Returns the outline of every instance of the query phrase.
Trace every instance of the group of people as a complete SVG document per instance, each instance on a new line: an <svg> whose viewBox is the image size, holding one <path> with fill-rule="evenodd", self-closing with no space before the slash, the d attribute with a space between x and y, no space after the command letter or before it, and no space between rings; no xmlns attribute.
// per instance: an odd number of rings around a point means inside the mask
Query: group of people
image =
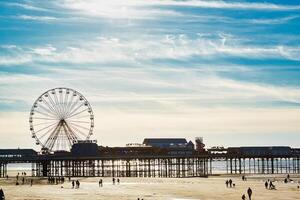
<svg viewBox="0 0 300 200"><path fill-rule="evenodd" d="M65 182L65 178L63 177L48 177L48 183L51 184L59 184L59 183L63 184Z"/></svg>
<svg viewBox="0 0 300 200"><path fill-rule="evenodd" d="M5 198L4 192L3 191L1 187L0 190L0 200L4 200Z"/></svg>
<svg viewBox="0 0 300 200"><path fill-rule="evenodd" d="M273 182L268 179L265 183L265 187L266 189L275 190L276 189L274 184L273 183Z"/></svg>
<svg viewBox="0 0 300 200"><path fill-rule="evenodd" d="M79 180L74 181L73 179L72 184L72 189L77 188L75 189L79 189L80 185L80 184Z"/></svg>
<svg viewBox="0 0 300 200"><path fill-rule="evenodd" d="M22 180L21 181L23 186L25 183L25 177L24 176L26 176L26 172L23 173L22 171L22 176L23 174ZM19 172L18 175L16 177L16 185L20 185L19 180ZM33 184L33 179L30 179L30 186L34 185ZM7 178L8 180L8 177Z"/></svg>
<svg viewBox="0 0 300 200"><path fill-rule="evenodd" d="M120 183L120 179L118 177L117 179L113 178L112 181L114 186L115 185L116 180L119 185Z"/></svg>
<svg viewBox="0 0 300 200"><path fill-rule="evenodd" d="M225 185L226 183L226 187L231 187L229 188L234 187L235 187L235 183L233 183L232 179L228 179L230 180L226 180Z"/></svg>
<svg viewBox="0 0 300 200"><path fill-rule="evenodd" d="M249 200L251 200L252 194L252 189L249 187L247 191L248 196ZM245 200L246 199L246 195L244 193L242 196L242 200Z"/></svg>
<svg viewBox="0 0 300 200"><path fill-rule="evenodd" d="M242 177L242 181L247 181L247 179L244 175Z"/></svg>

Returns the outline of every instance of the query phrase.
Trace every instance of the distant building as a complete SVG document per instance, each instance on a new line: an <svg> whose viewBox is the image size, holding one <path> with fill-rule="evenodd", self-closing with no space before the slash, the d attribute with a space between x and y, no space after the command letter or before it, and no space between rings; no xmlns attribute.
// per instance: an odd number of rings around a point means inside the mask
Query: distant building
<svg viewBox="0 0 300 200"><path fill-rule="evenodd" d="M143 142L144 145L149 146L160 148L183 148L194 149L194 145L192 141L186 142L188 141L184 138L145 138Z"/></svg>
<svg viewBox="0 0 300 200"><path fill-rule="evenodd" d="M292 155L293 151L294 150L289 147L285 146L256 146L252 147L251 146L247 147L228 147L227 152L230 154L237 154L245 156L284 156L288 156Z"/></svg>
<svg viewBox="0 0 300 200"><path fill-rule="evenodd" d="M22 158L20 157L33 156L37 156L37 152L32 149L0 149L0 158L13 158L18 157Z"/></svg>

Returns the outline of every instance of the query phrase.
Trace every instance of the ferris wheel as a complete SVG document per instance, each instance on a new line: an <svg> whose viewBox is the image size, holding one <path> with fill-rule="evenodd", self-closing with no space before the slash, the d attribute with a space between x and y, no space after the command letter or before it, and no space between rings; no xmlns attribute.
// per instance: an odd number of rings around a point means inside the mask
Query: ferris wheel
<svg viewBox="0 0 300 200"><path fill-rule="evenodd" d="M36 144L42 146L42 151L47 152L62 151L66 151L70 150L72 145L79 140L88 140L93 133L94 123L94 118L91 106L84 96L75 90L68 88L55 88L47 91L37 98L32 107L29 119L30 129L32 136L36 141Z"/></svg>

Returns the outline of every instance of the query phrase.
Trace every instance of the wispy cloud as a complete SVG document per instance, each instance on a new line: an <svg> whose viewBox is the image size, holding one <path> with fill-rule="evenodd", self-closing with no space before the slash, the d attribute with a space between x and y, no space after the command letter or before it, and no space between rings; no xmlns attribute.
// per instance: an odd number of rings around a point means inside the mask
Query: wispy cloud
<svg viewBox="0 0 300 200"><path fill-rule="evenodd" d="M235 1L237 2L220 1L222 0L217 1L213 0L209 1L210 0L191 0L183 1L167 0L165 1L161 0L155 1L150 3L162 5L184 6L188 6L205 8L226 9L232 9L263 10L299 10L300 6L290 5L283 5L268 3L249 2Z"/></svg>
<svg viewBox="0 0 300 200"><path fill-rule="evenodd" d="M25 20L36 21L45 21L47 22L54 21L58 20L58 18L50 16L41 16L25 15L19 15L14 18Z"/></svg>
<svg viewBox="0 0 300 200"><path fill-rule="evenodd" d="M76 45L72 45L64 47L56 47L52 45L37 47L18 48L16 52L12 51L9 56L4 56L0 57L0 64L5 65L17 63L34 62L67 63L105 63L118 62L137 63L144 60L163 59L183 60L193 57L205 57L205 59L212 59L226 57L236 57L258 59L278 58L290 60L300 60L300 49L298 46L294 47L277 45L262 46L258 45L245 44L241 41L236 39L232 36L228 36L223 34L212 38L206 38L202 36L195 38L190 38L185 35L167 35L163 37L154 37L149 36L147 40L143 38L129 39L131 40L111 37L99 37L93 40L82 42L79 41Z"/></svg>
<svg viewBox="0 0 300 200"><path fill-rule="evenodd" d="M299 16L287 16L289 17L277 18L267 18L259 19L255 19L245 20L251 23L258 24L264 24L262 25L270 24L268 25L277 24L281 24L286 23L292 20L299 18Z"/></svg>
<svg viewBox="0 0 300 200"><path fill-rule="evenodd" d="M210 8L211 9L232 9L236 10L240 9L247 10L268 10L275 11L296 10L300 10L300 6L290 5L281 5L269 3L247 2L234 2L211 0L213 1L205 0L188 0L184 1L168 0L161 0L145 1L131 0L123 1L113 0L104 2L95 0L88 1L80 0L66 0L62 1L58 1L57 5L71 10L76 11L82 14L89 15L104 17L117 18L149 18L157 16L173 15L177 15L180 13L176 11L170 6L185 7ZM163 9L158 9L159 6L163 6L168 7Z"/></svg>
<svg viewBox="0 0 300 200"><path fill-rule="evenodd" d="M33 2L31 3L19 3L11 2L9 3L5 3L6 6L19 7L27 10L38 11L50 11L47 9L42 7L36 6Z"/></svg>

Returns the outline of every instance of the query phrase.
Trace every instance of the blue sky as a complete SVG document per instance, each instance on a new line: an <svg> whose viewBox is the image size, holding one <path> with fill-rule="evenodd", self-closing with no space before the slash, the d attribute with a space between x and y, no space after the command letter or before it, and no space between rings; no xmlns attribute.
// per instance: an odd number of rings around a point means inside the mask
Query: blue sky
<svg viewBox="0 0 300 200"><path fill-rule="evenodd" d="M217 145L233 146L246 145L286 145L299 146L300 132L300 3L296 1L241 1L177 0L129 1L67 0L37 1L26 0L22 1L0 1L0 145L7 147L23 146L32 147L35 143L30 137L28 125L28 115L33 102L42 92L55 87L70 87L83 93L90 102L95 113L95 137L101 145L123 145L130 142L141 142L144 137L185 137L192 139L197 136L203 136L208 146Z"/></svg>

